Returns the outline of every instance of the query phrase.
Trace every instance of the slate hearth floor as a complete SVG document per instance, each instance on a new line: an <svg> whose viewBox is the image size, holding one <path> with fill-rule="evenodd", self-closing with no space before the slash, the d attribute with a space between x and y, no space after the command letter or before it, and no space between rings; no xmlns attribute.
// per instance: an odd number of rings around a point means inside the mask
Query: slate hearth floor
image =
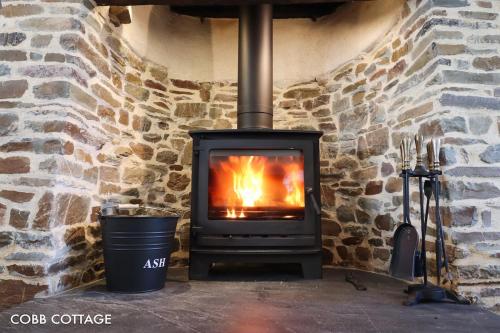
<svg viewBox="0 0 500 333"><path fill-rule="evenodd" d="M173 271L164 290L146 294L114 294L106 292L102 283L53 297L34 300L0 313L0 332L6 332L146 332L236 332L385 332L500 332L500 316L473 306L449 304L425 304L407 308L401 304L405 298L402 292L405 286L403 282L379 275L354 271L355 277L367 286L368 291L357 291L344 280L346 271L341 269L325 269L323 280L302 280L288 271L280 273L261 272L256 276L236 274L219 276L217 281L186 281L185 271ZM108 313L112 315L112 325L107 327L71 326L33 326L15 327L8 322L13 313L42 313L49 317L57 313L87 314ZM258 282L252 279L258 276Z"/></svg>

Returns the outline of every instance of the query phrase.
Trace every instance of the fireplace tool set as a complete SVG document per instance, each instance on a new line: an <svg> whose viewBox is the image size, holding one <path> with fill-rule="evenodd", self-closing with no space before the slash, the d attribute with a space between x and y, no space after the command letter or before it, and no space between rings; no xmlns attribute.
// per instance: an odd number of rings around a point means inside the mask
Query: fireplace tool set
<svg viewBox="0 0 500 333"><path fill-rule="evenodd" d="M415 277L423 277L423 284L410 285L405 291L408 295L407 305L412 305L424 302L435 302L448 301L465 304L469 303L466 299L441 286L441 275L443 267L446 273L444 282L452 280L444 240L444 235L440 213L440 183L439 178L441 174L439 158L440 144L440 139L432 139L427 145L428 169L424 166L423 155L423 137L415 134L416 158L416 165L413 171L410 165L411 161L411 148L412 140L409 136L403 138L400 146L402 163L400 176L403 180L403 223L396 230L394 236L394 247L390 265L390 271L393 276L411 281ZM436 233L435 242L437 285L432 285L428 283L426 255L426 238L430 201L434 196ZM421 229L421 246L418 250L419 236L410 219L410 180L413 177L418 179Z"/></svg>

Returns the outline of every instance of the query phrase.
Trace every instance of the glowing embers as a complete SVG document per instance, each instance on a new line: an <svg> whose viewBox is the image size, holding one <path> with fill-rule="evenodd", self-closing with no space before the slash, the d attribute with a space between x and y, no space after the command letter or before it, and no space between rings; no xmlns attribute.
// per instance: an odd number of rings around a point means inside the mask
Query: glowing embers
<svg viewBox="0 0 500 333"><path fill-rule="evenodd" d="M210 152L209 171L209 219L253 220L286 219L304 219L304 161L301 151L268 150L262 151L235 151L215 150Z"/></svg>

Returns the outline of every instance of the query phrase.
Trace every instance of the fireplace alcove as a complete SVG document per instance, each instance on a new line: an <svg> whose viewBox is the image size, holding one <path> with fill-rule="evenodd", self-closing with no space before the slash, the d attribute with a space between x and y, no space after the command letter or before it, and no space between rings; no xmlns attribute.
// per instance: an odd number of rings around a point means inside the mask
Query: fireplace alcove
<svg viewBox="0 0 500 333"><path fill-rule="evenodd" d="M89 1L49 2L34 0L21 6L4 0L1 19L7 34L0 37L2 56L9 55L0 65L1 127L0 147L4 164L0 202L0 249L4 255L0 265L1 283L18 284L31 295L42 290L51 294L102 278L103 270L97 212L102 198L117 196L121 201L171 207L181 214L171 266L184 267L189 263L192 142L189 131L235 129L237 114L237 24L236 20L195 18L170 12L168 6L130 6L132 24L115 27L109 22L108 7L93 6ZM350 2L339 6L333 13L315 19L276 20L274 31L274 80L272 90L275 129L324 132L319 141L319 188L314 189L322 210L321 227L323 264L387 273L393 231L400 220L400 183L398 179L398 145L401 136L418 132L443 138L445 232L457 281L452 287L494 308L498 301L494 291L498 284L498 200L500 186L495 171L498 167L498 74L495 57L498 52L498 2L486 1L376 0ZM12 16L16 12L30 10L30 15Z"/></svg>

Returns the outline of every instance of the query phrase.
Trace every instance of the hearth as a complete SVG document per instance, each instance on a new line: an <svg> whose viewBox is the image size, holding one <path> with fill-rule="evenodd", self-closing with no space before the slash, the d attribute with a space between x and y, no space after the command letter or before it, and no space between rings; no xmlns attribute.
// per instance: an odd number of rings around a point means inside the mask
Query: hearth
<svg viewBox="0 0 500 333"><path fill-rule="evenodd" d="M301 263L305 278L321 278L321 235L319 179L319 142L322 132L312 131L273 130L272 33L272 5L253 6L241 6L240 11L239 39L238 112L238 130L192 131L193 145L193 156L191 208L190 257L190 279L204 279L208 277L210 266L215 262L288 263Z"/></svg>
<svg viewBox="0 0 500 333"><path fill-rule="evenodd" d="M321 278L321 248L319 174L319 156L318 149L321 132L313 131L265 130L245 129L241 130L200 131L190 132L194 142L191 215L190 277L194 279L207 278L210 265L216 262L264 262L301 263L305 278Z"/></svg>

